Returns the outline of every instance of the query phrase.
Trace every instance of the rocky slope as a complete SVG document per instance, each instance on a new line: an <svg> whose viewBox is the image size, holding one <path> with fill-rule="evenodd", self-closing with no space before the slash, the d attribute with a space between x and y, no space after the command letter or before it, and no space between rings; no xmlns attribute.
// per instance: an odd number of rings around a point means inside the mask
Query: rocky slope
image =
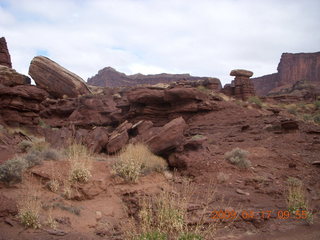
<svg viewBox="0 0 320 240"><path fill-rule="evenodd" d="M96 75L88 79L87 83L91 85L105 87L116 87L133 86L146 84L153 85L159 83L170 83L182 80L193 81L210 79L210 80L215 82L215 88L220 90L221 86L219 79L214 78L198 77L194 77L188 74L170 74L162 73L164 74L147 75L139 74L129 75L119 72L114 69L110 67L106 67L98 72Z"/></svg>
<svg viewBox="0 0 320 240"><path fill-rule="evenodd" d="M276 73L256 78L252 78L257 94L261 96L267 95L270 91L276 88L284 86L289 87L298 81L307 81L316 85L320 85L320 52L313 53L295 53L297 54L289 53L283 53L281 57L280 62L277 69L279 71Z"/></svg>

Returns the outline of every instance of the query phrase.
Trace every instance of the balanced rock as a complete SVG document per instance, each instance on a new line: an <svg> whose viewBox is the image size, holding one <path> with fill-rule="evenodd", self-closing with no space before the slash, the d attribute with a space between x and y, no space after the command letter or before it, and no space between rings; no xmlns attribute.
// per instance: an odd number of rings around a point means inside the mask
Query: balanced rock
<svg viewBox="0 0 320 240"><path fill-rule="evenodd" d="M46 90L51 95L56 98L71 97L78 97L79 95L88 94L90 93L90 91L86 84L80 77L64 68L55 62L46 57L40 56L36 56L31 62L29 70L29 75L33 78L37 85L39 87Z"/></svg>
<svg viewBox="0 0 320 240"><path fill-rule="evenodd" d="M4 37L1 37L0 40L0 65L6 66L10 68L12 68L11 58L8 50L6 41Z"/></svg>
<svg viewBox="0 0 320 240"><path fill-rule="evenodd" d="M6 66L1 66L0 64L0 84L11 87L14 86L19 85L23 85L30 84L31 82L30 78L26 76L16 72L15 70Z"/></svg>
<svg viewBox="0 0 320 240"><path fill-rule="evenodd" d="M234 76L237 77L237 76L241 77L245 77L249 78L253 76L253 72L251 71L246 70L242 69L234 69L236 70L232 70L230 73L230 76Z"/></svg>
<svg viewBox="0 0 320 240"><path fill-rule="evenodd" d="M247 70L241 69L235 69L237 70L232 70L230 73L231 76L235 76L235 78L232 82L231 85L226 85L222 91L223 93L227 95L232 96L238 99L245 100L252 96L255 96L255 92L253 84L250 78L253 74L253 72Z"/></svg>

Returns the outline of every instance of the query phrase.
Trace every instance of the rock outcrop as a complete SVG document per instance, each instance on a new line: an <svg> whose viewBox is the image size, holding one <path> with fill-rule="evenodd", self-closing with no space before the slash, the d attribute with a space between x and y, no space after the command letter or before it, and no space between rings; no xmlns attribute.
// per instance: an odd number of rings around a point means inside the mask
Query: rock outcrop
<svg viewBox="0 0 320 240"><path fill-rule="evenodd" d="M14 69L4 66L1 66L0 64L0 84L4 85L5 86L10 86L23 85L30 84L31 82L30 78L26 76L16 72Z"/></svg>
<svg viewBox="0 0 320 240"><path fill-rule="evenodd" d="M7 87L2 85L0 88L0 114L4 122L8 125L14 126L25 125L37 125L39 122L39 113L41 109L40 103L48 97L48 93L45 91L34 86L28 85L22 85L11 87Z"/></svg>
<svg viewBox="0 0 320 240"><path fill-rule="evenodd" d="M8 50L6 41L4 37L1 37L0 40L0 65L6 66L7 67L12 68L11 58Z"/></svg>
<svg viewBox="0 0 320 240"><path fill-rule="evenodd" d="M229 96L233 96L238 99L245 100L246 100L250 97L255 95L254 87L252 82L250 78L253 74L253 72L247 70L239 69L235 69L237 70L233 70L230 72L230 76L235 76L235 78L232 82L231 84L227 84L222 91L225 94Z"/></svg>
<svg viewBox="0 0 320 240"><path fill-rule="evenodd" d="M39 56L34 58L31 62L29 70L29 74L34 80L37 86L47 91L52 96L56 98L71 97L78 97L79 95L88 94L90 93L90 91L86 84L80 77L64 68L55 62L43 56Z"/></svg>
<svg viewBox="0 0 320 240"><path fill-rule="evenodd" d="M320 51L315 53L299 53L295 54L291 53L283 53L277 68L278 72L273 74L262 76L263 77L253 78L252 80L254 84L257 94L262 96L266 95L271 91L276 88L282 87L284 86L288 88L298 81L307 81L313 84L320 85Z"/></svg>
<svg viewBox="0 0 320 240"><path fill-rule="evenodd" d="M194 77L188 74L166 74L166 73L151 75L136 74L132 75L127 75L123 73L119 72L114 69L110 67L106 67L98 72L99 73L88 79L87 83L91 85L105 87L119 87L143 85L154 85L160 83L166 83L168 84L173 82L182 81L204 81L204 83L209 89L220 90L221 86L220 80L216 78L198 77Z"/></svg>

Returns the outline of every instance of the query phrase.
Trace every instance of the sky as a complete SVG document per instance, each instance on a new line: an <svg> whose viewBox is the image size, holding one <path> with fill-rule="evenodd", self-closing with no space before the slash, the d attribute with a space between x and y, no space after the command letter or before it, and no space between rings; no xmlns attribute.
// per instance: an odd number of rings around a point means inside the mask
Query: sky
<svg viewBox="0 0 320 240"><path fill-rule="evenodd" d="M224 85L233 79L228 75L232 69L247 69L253 71L255 77L275 72L282 53L315 52L320 51L320 0L314 0L124 0L0 0L0 35L6 38L13 66L19 73L28 74L29 65L33 57L40 55L46 56L85 79L94 75L102 68L109 66L127 74L144 73L142 74L169 73L189 73L196 76L218 77Z"/></svg>

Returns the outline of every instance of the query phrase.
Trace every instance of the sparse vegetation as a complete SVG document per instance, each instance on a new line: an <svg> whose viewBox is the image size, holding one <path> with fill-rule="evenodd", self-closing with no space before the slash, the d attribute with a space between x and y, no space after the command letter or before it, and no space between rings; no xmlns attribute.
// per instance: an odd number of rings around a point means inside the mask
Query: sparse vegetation
<svg viewBox="0 0 320 240"><path fill-rule="evenodd" d="M229 175L222 172L219 172L217 175L217 179L218 183L224 183L229 179Z"/></svg>
<svg viewBox="0 0 320 240"><path fill-rule="evenodd" d="M187 224L188 213L187 209L192 195L194 194L194 186L191 185L189 181L183 181L183 191L179 193L173 190L174 191L165 190L158 194L152 197L144 197L140 203L141 207L138 215L139 219L138 225L135 226L126 233L126 239L130 239L134 240L139 239L177 239L181 240L202 239L212 239L214 232L214 222L205 225L207 226L203 229L203 219L206 218L206 214L208 203L212 200L212 196L208 197L207 203L201 205L204 206L202 214L199 221L194 227Z"/></svg>
<svg viewBox="0 0 320 240"><path fill-rule="evenodd" d="M124 149L120 152L116 160L113 165L113 169L115 173L127 181L132 182L136 182L139 177L143 174L146 174L153 171L162 172L168 167L166 161L162 158L153 154L146 145L139 143L137 144L130 144Z"/></svg>
<svg viewBox="0 0 320 240"><path fill-rule="evenodd" d="M248 101L250 103L255 104L260 107L262 107L262 103L263 104L260 98L256 96L253 96L249 98Z"/></svg>
<svg viewBox="0 0 320 240"><path fill-rule="evenodd" d="M40 221L40 216L41 204L40 200L38 196L33 194L31 194L23 197L23 198L18 204L18 216L21 223L28 228L32 228L36 229L40 227L41 226Z"/></svg>
<svg viewBox="0 0 320 240"><path fill-rule="evenodd" d="M91 154L86 147L80 144L73 144L68 147L66 151L68 160L69 160L70 164L70 169L69 180L72 182L77 182L84 183L88 181L91 177L92 160L92 156Z"/></svg>
<svg viewBox="0 0 320 240"><path fill-rule="evenodd" d="M318 115L315 115L313 119L315 123L320 124L320 114L316 114Z"/></svg>
<svg viewBox="0 0 320 240"><path fill-rule="evenodd" d="M305 220L310 224L313 222L313 216L311 212L309 210L308 203L305 195L302 181L298 179L293 177L289 177L287 180L287 200L286 198L288 210L293 214L296 214L298 210L302 211L306 211L307 216Z"/></svg>
<svg viewBox="0 0 320 240"><path fill-rule="evenodd" d="M251 166L251 162L247 159L249 152L239 148L236 148L232 150L231 151L226 153L225 156L226 160L227 160L231 163L239 167L240 168L246 169L250 167Z"/></svg>
<svg viewBox="0 0 320 240"><path fill-rule="evenodd" d="M316 108L316 110L320 110L320 100L318 100L314 102L314 104Z"/></svg>

